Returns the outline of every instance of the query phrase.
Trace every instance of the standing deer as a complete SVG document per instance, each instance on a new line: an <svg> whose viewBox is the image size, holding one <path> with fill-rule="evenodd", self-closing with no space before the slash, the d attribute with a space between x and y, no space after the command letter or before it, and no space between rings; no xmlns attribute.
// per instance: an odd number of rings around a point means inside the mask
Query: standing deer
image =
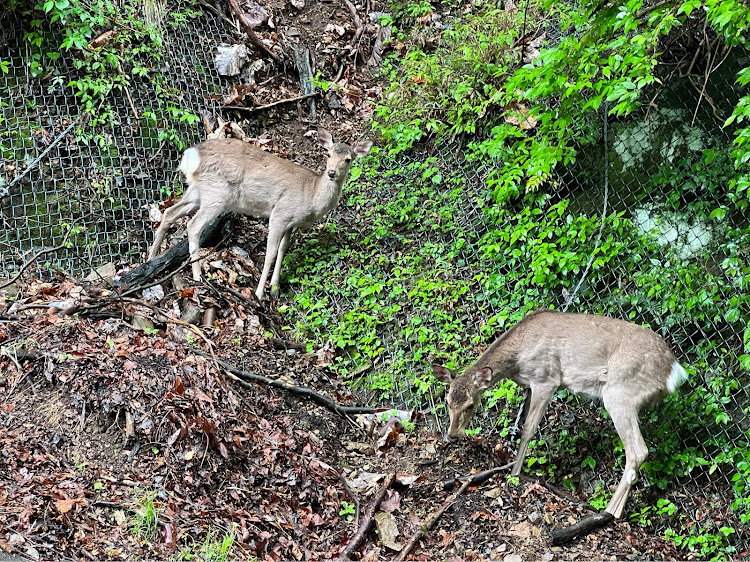
<svg viewBox="0 0 750 562"><path fill-rule="evenodd" d="M260 218L269 218L268 236L264 266L256 293L259 300L263 298L265 284L274 261L275 265L271 281L271 295L277 296L282 261L295 229L312 226L338 204L343 184L347 177L354 158L365 156L374 144L370 141L361 141L353 147L342 143L334 144L328 131L319 128L318 134L322 145L329 153L326 173L320 174L237 139L211 139L186 150L179 167L187 179L188 189L179 202L165 211L161 224L156 232L149 259L156 257L169 227L180 218L196 211L195 216L187 223L187 234L194 281L200 281L201 269L198 261L199 239L202 230L215 218L226 212L236 212Z"/></svg>
<svg viewBox="0 0 750 562"><path fill-rule="evenodd" d="M650 329L624 321L603 316L563 313L550 310L538 310L524 317L519 323L499 337L462 376L457 377L447 368L433 364L433 373L438 380L450 384L447 400L450 420L448 437L457 438L463 435L481 400L483 393L502 377L531 388L530 402L511 475L520 474L528 444L537 429L541 419L556 390L563 388L602 401L612 420L625 449L626 463L624 474L605 511L620 519L631 487L636 480L638 470L647 457L648 449L640 432L638 416L642 407L659 401L686 380L687 376L664 340Z"/></svg>

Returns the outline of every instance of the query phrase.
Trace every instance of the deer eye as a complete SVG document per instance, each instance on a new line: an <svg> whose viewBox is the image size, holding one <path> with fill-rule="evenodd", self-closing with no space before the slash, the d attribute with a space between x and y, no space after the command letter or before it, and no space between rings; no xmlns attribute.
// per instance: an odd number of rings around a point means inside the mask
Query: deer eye
<svg viewBox="0 0 750 562"><path fill-rule="evenodd" d="M347 164L351 162L353 160L350 157L345 159L345 163L347 163Z"/></svg>

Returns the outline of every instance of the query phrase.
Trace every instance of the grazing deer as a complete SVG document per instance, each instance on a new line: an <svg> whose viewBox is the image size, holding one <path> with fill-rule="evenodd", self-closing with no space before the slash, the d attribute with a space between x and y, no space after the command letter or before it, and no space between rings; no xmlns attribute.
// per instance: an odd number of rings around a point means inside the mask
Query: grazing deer
<svg viewBox="0 0 750 562"><path fill-rule="evenodd" d="M499 337L462 376L457 377L447 368L433 364L433 373L438 380L450 384L447 400L450 420L448 437L457 438L463 435L481 400L483 393L502 377L531 388L530 402L511 475L520 474L528 444L537 429L543 415L556 390L563 388L601 401L611 417L625 449L626 463L624 474L606 510L616 518L621 517L631 486L636 481L638 470L647 457L648 449L640 432L638 416L642 407L656 402L675 390L687 377L685 370L676 360L667 343L650 329L624 321L603 316L563 313L550 310L538 310L524 317L519 323Z"/></svg>
<svg viewBox="0 0 750 562"><path fill-rule="evenodd" d="M165 211L161 224L156 232L149 259L156 257L169 227L178 219L197 210L195 216L187 223L187 234L194 281L200 281L201 268L198 262L199 238L202 231L212 220L226 212L236 212L260 218L269 218L267 245L263 270L255 295L261 300L269 273L275 259L275 265L271 281L271 296L277 296L282 261L295 229L312 226L337 205L353 160L368 153L374 143L362 140L353 147L342 143L334 144L328 131L320 128L318 132L322 146L328 150L327 172L321 174L269 153L238 139L211 139L186 150L179 167L187 179L188 189L178 203Z"/></svg>

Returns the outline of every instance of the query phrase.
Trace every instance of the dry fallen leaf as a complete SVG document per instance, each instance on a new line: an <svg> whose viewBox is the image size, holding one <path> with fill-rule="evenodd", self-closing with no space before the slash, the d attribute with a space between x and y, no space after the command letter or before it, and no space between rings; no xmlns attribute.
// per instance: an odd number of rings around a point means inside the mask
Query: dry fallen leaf
<svg viewBox="0 0 750 562"><path fill-rule="evenodd" d="M329 23L326 27L324 31L327 33L334 33L340 37L344 35L346 31L344 27L333 23Z"/></svg>
<svg viewBox="0 0 750 562"><path fill-rule="evenodd" d="M400 507L401 496L396 490L388 489L385 497L382 501L380 507L385 511L391 513L395 511Z"/></svg>
<svg viewBox="0 0 750 562"><path fill-rule="evenodd" d="M511 536L521 538L528 538L533 535L533 527L529 522L523 521L513 526L508 530L508 535Z"/></svg>
<svg viewBox="0 0 750 562"><path fill-rule="evenodd" d="M441 529L439 533L441 537L438 544L441 546L447 546L451 544L455 541L456 536L456 532L448 532Z"/></svg>
<svg viewBox="0 0 750 562"><path fill-rule="evenodd" d="M60 513L64 514L68 512L77 504L82 505L86 505L86 499L82 498L59 500L55 500L55 505Z"/></svg>
<svg viewBox="0 0 750 562"><path fill-rule="evenodd" d="M514 102L505 107L506 112L504 116L505 122L518 126L520 129L525 130L533 129L536 125L536 120L534 116L530 114L530 110L524 105L520 103Z"/></svg>
<svg viewBox="0 0 750 562"><path fill-rule="evenodd" d="M346 480L348 485L353 491L364 492L369 489L373 489L377 487L377 483L385 477L384 473L361 472L356 478Z"/></svg>
<svg viewBox="0 0 750 562"><path fill-rule="evenodd" d="M396 480L399 484L405 486L409 486L418 480L423 479L423 475L414 475L398 474Z"/></svg>
<svg viewBox="0 0 750 562"><path fill-rule="evenodd" d="M488 497L495 499L499 497L503 494L503 491L501 487L497 486L492 488L484 493L485 496Z"/></svg>
<svg viewBox="0 0 750 562"><path fill-rule="evenodd" d="M388 548L399 552L403 547L403 545L397 541L399 534L398 528L395 517L390 513L381 512L375 516L375 520L379 538L381 543Z"/></svg>
<svg viewBox="0 0 750 562"><path fill-rule="evenodd" d="M328 340L322 348L315 352L315 354L317 357L317 366L326 366L330 365L333 361L335 357L335 349L332 340Z"/></svg>

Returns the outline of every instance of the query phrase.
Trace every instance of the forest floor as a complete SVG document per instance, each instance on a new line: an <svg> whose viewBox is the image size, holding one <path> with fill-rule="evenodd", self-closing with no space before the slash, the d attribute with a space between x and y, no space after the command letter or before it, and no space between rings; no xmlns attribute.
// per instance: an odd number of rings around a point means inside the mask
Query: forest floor
<svg viewBox="0 0 750 562"><path fill-rule="evenodd" d="M152 312L155 330L134 329L131 318L151 310L135 303L112 304L96 312L104 317L66 315L53 307L48 313L31 314L0 324L0 428L3 469L0 473L0 549L37 558L114 559L185 557L186 553L208 555L226 535L233 537L229 558L274 560L334 558L341 553L363 522L365 508L391 472L398 474L378 509L378 533L370 529L359 552L367 560L392 559L419 525L452 494L442 488L443 480L507 462L511 455L507 441L485 439L449 445L416 418L411 430L371 415L341 416L294 393L261 384L239 385L209 354L246 372L309 387L341 403L352 403L352 394L326 367L329 351L283 350L284 342L266 334L278 331L273 312L253 307L250 287L235 294L215 292L196 287L188 298L219 310L213 327L189 327ZM673 545L624 520L561 547L551 546L549 530L576 521L589 513L581 502L555 493L534 479L511 482L501 476L465 491L412 551L413 559L494 560L544 559L549 560L631 560L683 558ZM80 291L80 284L65 282L27 285L21 307L49 307ZM157 305L170 311L181 294L177 292ZM7 312L12 302L0 298L0 313Z"/></svg>
<svg viewBox="0 0 750 562"><path fill-rule="evenodd" d="M443 481L512 460L511 444L497 436L449 444L411 412L385 423L380 415L342 416L302 395L262 383L243 383L218 362L228 363L245 372L312 389L346 406L355 400L349 389L329 368L333 351L289 343L275 302L258 303L253 295L263 248L263 224L246 220L234 239L207 259L213 281L196 285L175 277L159 292L124 298L104 284L83 282L61 274L44 282L25 276L0 295L0 558L102 560L135 559L213 559L309 560L339 557L364 523L368 506L390 476L396 475L378 506L375 522L351 557L362 560L395 559L410 537L454 493L443 489ZM674 545L629 522L620 521L563 546L551 546L550 531L587 516L586 503L532 479L507 480L501 475L464 491L407 556L414 560L657 560L687 558ZM314 67L342 85L318 101L319 124L334 132L334 140L355 140L364 136L373 101L382 93L375 67L364 64L380 29L362 14L363 40L351 46L357 28L343 3L311 2L299 11L281 2L267 5L276 17L276 28L296 36L313 49ZM311 126L288 107L262 123L275 151L294 155L296 160L317 168L322 152L307 134ZM283 76L267 86L267 103L295 87L296 76Z"/></svg>

